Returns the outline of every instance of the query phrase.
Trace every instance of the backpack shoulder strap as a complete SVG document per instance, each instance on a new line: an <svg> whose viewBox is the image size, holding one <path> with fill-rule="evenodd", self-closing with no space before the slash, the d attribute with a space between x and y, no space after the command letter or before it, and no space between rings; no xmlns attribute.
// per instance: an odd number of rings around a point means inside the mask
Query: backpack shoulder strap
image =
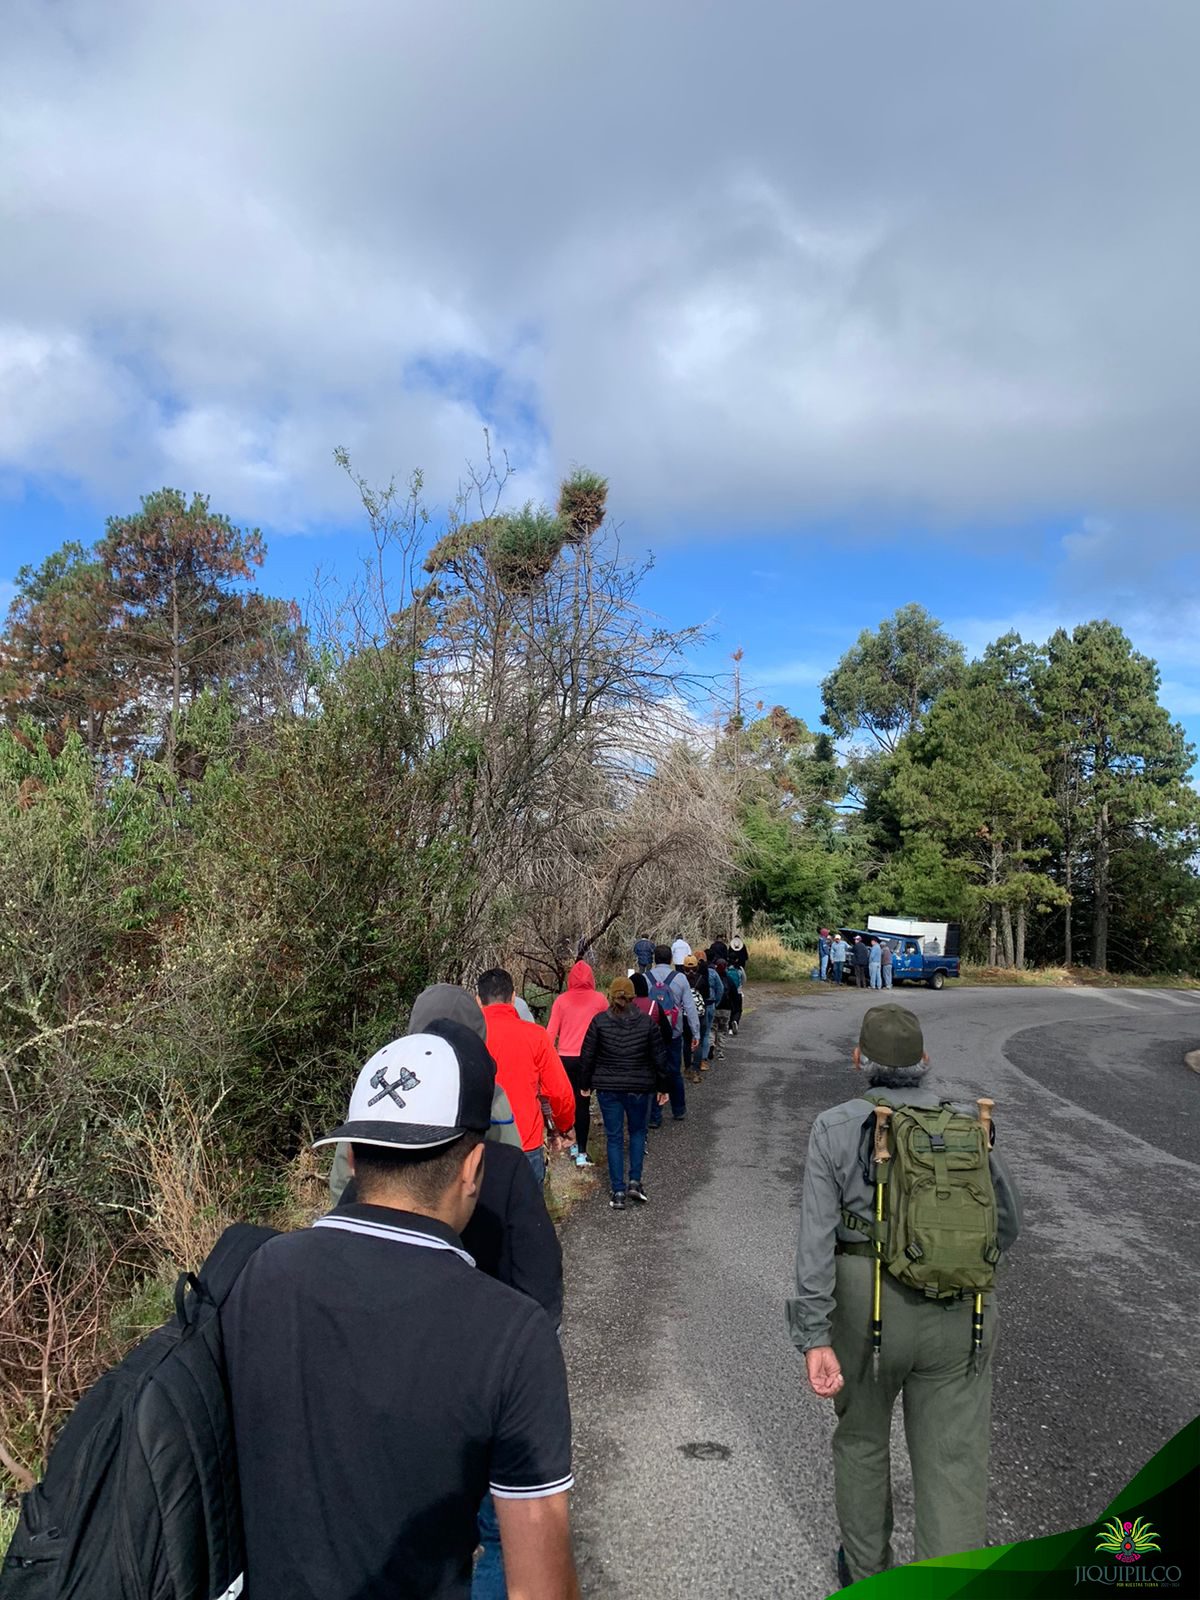
<svg viewBox="0 0 1200 1600"><path fill-rule="evenodd" d="M198 1304L204 1303L218 1310L223 1305L245 1266L256 1251L270 1239L278 1235L279 1230L243 1223L235 1223L225 1229L198 1272L182 1274L177 1282L175 1297L176 1312L181 1324L187 1326L193 1322Z"/></svg>

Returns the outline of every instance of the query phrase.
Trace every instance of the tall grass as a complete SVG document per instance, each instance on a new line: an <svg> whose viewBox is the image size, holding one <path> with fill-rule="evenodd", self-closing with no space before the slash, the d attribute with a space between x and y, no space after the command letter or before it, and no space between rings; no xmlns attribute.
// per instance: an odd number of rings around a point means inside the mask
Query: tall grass
<svg viewBox="0 0 1200 1600"><path fill-rule="evenodd" d="M768 933L747 938L749 960L747 975L749 982L775 982L796 983L809 981L818 961L815 950L789 948L777 935Z"/></svg>

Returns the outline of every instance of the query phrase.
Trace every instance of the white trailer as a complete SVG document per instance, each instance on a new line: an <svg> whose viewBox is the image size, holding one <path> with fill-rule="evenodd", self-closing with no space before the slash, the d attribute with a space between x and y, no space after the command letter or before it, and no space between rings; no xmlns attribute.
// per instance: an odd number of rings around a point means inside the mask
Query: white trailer
<svg viewBox="0 0 1200 1600"><path fill-rule="evenodd" d="M921 939L924 953L928 955L958 956L959 952L960 927L958 923L929 921L892 916L880 916L872 915L867 918L867 926L869 931Z"/></svg>

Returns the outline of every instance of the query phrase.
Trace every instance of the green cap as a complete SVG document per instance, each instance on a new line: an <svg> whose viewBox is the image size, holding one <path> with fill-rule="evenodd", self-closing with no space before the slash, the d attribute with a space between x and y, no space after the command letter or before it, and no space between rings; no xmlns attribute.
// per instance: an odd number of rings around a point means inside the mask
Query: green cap
<svg viewBox="0 0 1200 1600"><path fill-rule="evenodd" d="M895 1003L872 1006L864 1015L859 1041L860 1051L872 1062L884 1067L909 1068L919 1064L925 1051L921 1024L913 1012Z"/></svg>

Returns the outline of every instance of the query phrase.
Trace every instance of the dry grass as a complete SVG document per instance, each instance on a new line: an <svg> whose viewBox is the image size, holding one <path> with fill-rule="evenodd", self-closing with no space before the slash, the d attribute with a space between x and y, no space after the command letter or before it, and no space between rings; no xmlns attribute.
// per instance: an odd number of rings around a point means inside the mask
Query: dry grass
<svg viewBox="0 0 1200 1600"><path fill-rule="evenodd" d="M1057 988L1074 987L1096 987L1171 988L1200 990L1200 979L1190 975L1176 974L1131 975L1101 973L1089 968L1060 966L1032 968L1021 971L1005 968L994 968L963 963L960 982L973 986L1012 986Z"/></svg>
<svg viewBox="0 0 1200 1600"><path fill-rule="evenodd" d="M77 1259L70 1266L56 1265L38 1234L8 1253L4 1265L6 1287L0 1299L0 1469L7 1482L0 1487L31 1488L62 1417L119 1354L109 1315L112 1281L123 1265L115 1249Z"/></svg>
<svg viewBox="0 0 1200 1600"><path fill-rule="evenodd" d="M131 1130L129 1167L145 1180L149 1197L141 1220L142 1236L165 1266L177 1270L190 1270L205 1260L225 1228L237 1219L228 1207L238 1188L237 1177L220 1153L220 1142L213 1136L221 1099L209 1107L200 1107L182 1095L168 1095Z"/></svg>
<svg viewBox="0 0 1200 1600"><path fill-rule="evenodd" d="M754 935L746 940L750 958L746 976L749 983L793 983L810 981L812 971L819 964L815 950L797 950L789 948L776 934Z"/></svg>

